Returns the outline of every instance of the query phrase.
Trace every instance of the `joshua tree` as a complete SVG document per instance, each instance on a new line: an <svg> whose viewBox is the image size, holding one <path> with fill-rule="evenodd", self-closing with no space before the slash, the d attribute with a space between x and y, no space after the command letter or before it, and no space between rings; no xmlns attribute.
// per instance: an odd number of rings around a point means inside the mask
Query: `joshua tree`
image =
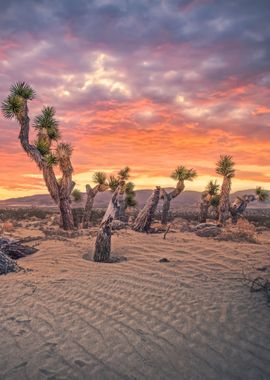
<svg viewBox="0 0 270 380"><path fill-rule="evenodd" d="M160 194L161 190L159 186L157 186L150 197L148 199L144 207L140 212L137 217L134 223L133 228L135 231L144 232L148 233L150 230L152 221L160 198Z"/></svg>
<svg viewBox="0 0 270 380"><path fill-rule="evenodd" d="M219 221L221 224L225 224L227 217L228 219L229 213L230 202L229 198L231 187L231 181L235 174L234 163L231 156L227 155L221 155L216 165L216 174L223 176L223 181L221 189L218 212L219 214Z"/></svg>
<svg viewBox="0 0 270 380"><path fill-rule="evenodd" d="M233 224L237 224L237 223L239 219L243 214L247 207L249 203L254 201L256 200L262 202L268 199L269 197L269 192L265 190L261 187L257 187L255 191L255 195L252 194L250 195L247 194L241 197L239 195L230 206L231 220Z"/></svg>
<svg viewBox="0 0 270 380"><path fill-rule="evenodd" d="M83 228L88 228L90 223L94 199L98 192L103 192L107 190L108 186L106 178L106 174L103 172L95 172L93 175L92 179L93 181L96 185L92 188L88 183L86 186L86 196L87 196L84 210L83 219L82 224L83 222Z"/></svg>
<svg viewBox="0 0 270 380"><path fill-rule="evenodd" d="M95 249L93 258L95 262L110 262L111 256L110 258L111 250L111 225L112 219L113 218L110 217L101 223L96 239L95 244Z"/></svg>
<svg viewBox="0 0 270 380"><path fill-rule="evenodd" d="M19 82L11 87L9 96L2 102L2 110L4 117L9 119L14 118L19 122L20 128L19 138L22 147L25 151L35 162L43 174L44 179L49 192L52 198L59 207L63 224L63 228L67 230L72 229L74 226L70 203L70 195L75 184L72 180L72 175L73 169L71 163L72 147L66 143L58 143L55 150L53 150L53 143L58 141L60 138L58 123L55 117L55 109L52 107L44 107L40 115L35 118L33 126L37 132L37 137L35 143L31 144L29 140L30 121L28 113L28 101L35 99L35 92L29 85L24 82ZM58 181L54 171L54 166L59 166L62 176Z"/></svg>
<svg viewBox="0 0 270 380"><path fill-rule="evenodd" d="M165 225L166 225L168 221L168 217L170 208L170 204L171 200L178 196L184 189L185 187L184 180L191 181L198 175L194 169L187 169L183 166L179 166L172 172L171 177L172 178L177 181L177 184L175 189L169 193L167 193L164 188L161 191L161 198L163 199L163 203L161 219L161 223Z"/></svg>
<svg viewBox="0 0 270 380"><path fill-rule="evenodd" d="M220 186L217 183L217 181L210 180L205 189L205 190L202 194L200 206L200 223L205 223L207 219L209 207L214 203L219 191Z"/></svg>

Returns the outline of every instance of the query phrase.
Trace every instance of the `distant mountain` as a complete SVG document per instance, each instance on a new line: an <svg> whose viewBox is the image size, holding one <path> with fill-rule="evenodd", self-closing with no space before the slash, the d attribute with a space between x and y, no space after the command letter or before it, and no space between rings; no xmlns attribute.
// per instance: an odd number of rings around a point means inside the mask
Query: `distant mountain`
<svg viewBox="0 0 270 380"><path fill-rule="evenodd" d="M0 201L0 207L55 207L54 203L48 194L44 194L40 195L36 195L17 198L12 198L5 200ZM198 206L201 198L201 193L196 191L185 191L172 201L172 208L176 209L185 206L193 207ZM105 208L108 204L111 197L111 192L105 192L103 193L98 193L95 199L95 207L100 208ZM151 194L153 190L136 190L136 199L138 203L139 208L143 207L146 201ZM270 200L262 203L260 202L254 202L249 205L249 207L257 208L260 207L270 207ZM254 194L254 190L250 190L239 191L232 194L231 197L233 199L238 196L241 196L245 194ZM77 203L77 207L83 207L86 195L84 193L82 202ZM169 191L170 189L166 189Z"/></svg>

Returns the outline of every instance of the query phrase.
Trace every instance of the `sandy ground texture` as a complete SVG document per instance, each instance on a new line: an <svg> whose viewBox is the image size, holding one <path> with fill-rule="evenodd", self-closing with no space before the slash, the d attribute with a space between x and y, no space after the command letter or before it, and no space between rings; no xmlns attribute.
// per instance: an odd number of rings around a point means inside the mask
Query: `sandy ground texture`
<svg viewBox="0 0 270 380"><path fill-rule="evenodd" d="M87 236L62 241L49 239L38 242L39 252L20 260L19 264L30 271L0 276L0 380L71 379L201 379L205 380L212 379L270 379L270 309L261 293L251 293L241 280L242 268L270 266L270 231L260 235L260 244L221 242L208 238L201 238L191 233L168 233L166 241L160 234L148 235L136 233L130 230L123 230L113 235L113 251L115 255L126 256L127 260L120 263L108 264L95 263L82 258L92 253L94 238ZM13 235L33 235L36 231L18 229ZM165 257L171 262L165 263L158 262Z"/></svg>

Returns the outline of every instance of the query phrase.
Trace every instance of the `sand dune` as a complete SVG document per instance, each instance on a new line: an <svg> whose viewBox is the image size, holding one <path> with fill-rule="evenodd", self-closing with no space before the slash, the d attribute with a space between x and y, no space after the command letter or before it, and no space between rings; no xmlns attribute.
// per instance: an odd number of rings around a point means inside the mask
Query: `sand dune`
<svg viewBox="0 0 270 380"><path fill-rule="evenodd" d="M49 240L40 242L38 253L20 260L20 264L31 271L1 276L0 312L1 339L0 350L0 379L169 379L270 379L270 311L261 294L251 294L241 281L241 269L249 264L256 266L269 265L270 231L260 235L261 244L253 244L222 242L201 238L189 233L169 233L164 241L161 235L146 235L127 230L116 233L113 237L113 250L116 255L126 256L128 260L115 264L100 264L83 259L83 255L90 254L93 246L93 239L86 236L65 241ZM170 263L159 263L162 257L168 258ZM18 229L17 236L21 236L26 232ZM35 234L28 230L28 234Z"/></svg>

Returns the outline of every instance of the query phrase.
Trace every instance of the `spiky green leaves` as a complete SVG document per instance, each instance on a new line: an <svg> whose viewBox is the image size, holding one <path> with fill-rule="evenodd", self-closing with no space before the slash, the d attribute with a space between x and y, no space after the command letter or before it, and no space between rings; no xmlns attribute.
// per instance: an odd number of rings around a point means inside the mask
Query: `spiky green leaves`
<svg viewBox="0 0 270 380"><path fill-rule="evenodd" d="M23 82L18 82L11 86L10 91L10 95L3 101L1 106L2 112L4 117L10 119L14 117L17 117L22 110L24 103L23 99L24 100L30 100L34 99L35 95L35 92L27 83Z"/></svg>
<svg viewBox="0 0 270 380"><path fill-rule="evenodd" d="M117 188L119 184L119 180L114 176L110 176L109 178L108 185L110 189L110 190L114 192Z"/></svg>
<svg viewBox="0 0 270 380"><path fill-rule="evenodd" d="M55 112L55 111L54 107L44 107L41 114L35 117L34 124L34 128L38 130L46 130L48 137L52 140L56 141L60 138L60 134L58 126L58 121L54 118Z"/></svg>
<svg viewBox="0 0 270 380"><path fill-rule="evenodd" d="M234 177L235 173L235 171L234 167L235 163L233 161L232 156L226 155L221 155L216 165L216 173L224 177L230 178Z"/></svg>
<svg viewBox="0 0 270 380"><path fill-rule="evenodd" d="M106 174L103 172L95 172L93 175L92 179L94 183L101 185L104 185L106 182Z"/></svg>
<svg viewBox="0 0 270 380"><path fill-rule="evenodd" d="M48 166L56 166L58 164L58 160L57 156L53 153L51 152L47 154L45 158L45 160Z"/></svg>
<svg viewBox="0 0 270 380"><path fill-rule="evenodd" d="M35 141L35 145L38 150L42 156L45 156L49 154L50 152L50 145L47 140L43 138L39 138L39 139Z"/></svg>
<svg viewBox="0 0 270 380"><path fill-rule="evenodd" d="M209 195L214 196L218 194L220 187L216 180L210 180L206 187L206 190Z"/></svg>
<svg viewBox="0 0 270 380"><path fill-rule="evenodd" d="M82 194L80 190L79 189L75 189L71 192L73 193L71 194L73 198L74 202L78 202L82 201Z"/></svg>
<svg viewBox="0 0 270 380"><path fill-rule="evenodd" d="M36 97L36 93L35 92L27 83L23 81L24 82L18 82L11 86L10 88L10 92L11 96L18 96L26 100L32 100Z"/></svg>
<svg viewBox="0 0 270 380"><path fill-rule="evenodd" d="M266 189L265 191L260 185L259 187L257 187L255 191L256 195L256 197L258 200L263 202L264 201L268 199L269 197L269 193Z"/></svg>
<svg viewBox="0 0 270 380"><path fill-rule="evenodd" d="M18 115L19 113L22 109L23 105L23 103L22 99L18 96L12 96L10 95L3 101L1 107L2 113L5 118L10 119Z"/></svg>
<svg viewBox="0 0 270 380"><path fill-rule="evenodd" d="M128 167L124 167L126 168L122 169L118 172L118 176L119 180L127 180L130 176L130 168Z"/></svg>
<svg viewBox="0 0 270 380"><path fill-rule="evenodd" d="M187 169L187 168L183 166L179 166L172 172L171 177L173 179L179 181L184 181L186 180L191 181L197 176L197 172L193 169Z"/></svg>
<svg viewBox="0 0 270 380"><path fill-rule="evenodd" d="M127 182L125 185L125 206L128 207L134 207L137 205L137 201L135 199L135 192L134 190L135 186L133 182Z"/></svg>
<svg viewBox="0 0 270 380"><path fill-rule="evenodd" d="M70 158L72 154L73 149L71 145L72 144L62 142L57 145L56 152L57 156L59 159L64 158Z"/></svg>

